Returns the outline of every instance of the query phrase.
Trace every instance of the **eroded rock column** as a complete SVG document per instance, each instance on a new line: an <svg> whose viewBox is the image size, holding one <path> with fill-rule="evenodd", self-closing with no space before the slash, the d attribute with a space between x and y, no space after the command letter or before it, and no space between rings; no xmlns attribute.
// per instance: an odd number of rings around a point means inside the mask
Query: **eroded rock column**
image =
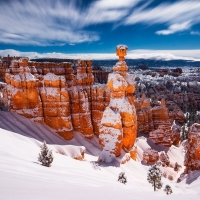
<svg viewBox="0 0 200 200"><path fill-rule="evenodd" d="M135 142L137 130L137 120L135 108L133 103L134 99L133 93L135 89L135 84L132 75L127 73L128 68L124 59L125 54L126 56L126 51L128 47L124 45L118 45L116 49L119 60L113 68L113 73L110 73L108 77L107 87L110 91L110 102L103 114L102 120L101 121L101 125L99 137L99 143L103 150L99 158L100 161L110 162L113 156L119 156L122 148L127 152L129 152L133 146Z"/></svg>

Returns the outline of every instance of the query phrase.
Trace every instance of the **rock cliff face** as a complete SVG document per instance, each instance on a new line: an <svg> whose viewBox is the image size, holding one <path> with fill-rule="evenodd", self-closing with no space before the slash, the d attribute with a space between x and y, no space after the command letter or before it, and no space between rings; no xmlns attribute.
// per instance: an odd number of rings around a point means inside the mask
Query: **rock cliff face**
<svg viewBox="0 0 200 200"><path fill-rule="evenodd" d="M72 139L73 137L73 129L70 112L70 108L68 91L66 89L66 81L64 77L55 75L56 74L51 73L47 73L47 74L43 76L43 86L39 89L43 107L44 117L44 121L47 125L56 130L63 137L68 140Z"/></svg>
<svg viewBox="0 0 200 200"><path fill-rule="evenodd" d="M200 124L194 123L190 128L190 130L188 136L188 143L186 147L187 152L185 156L185 160L186 172L188 172L190 170L199 170L200 168Z"/></svg>
<svg viewBox="0 0 200 200"><path fill-rule="evenodd" d="M3 91L3 95L7 97L9 106L11 111L13 111L28 118L31 118L36 122L44 123L42 104L41 98L40 98L38 89L37 88L39 83L38 82L36 78L30 73L30 69L27 67L22 66L17 69L21 72L20 73L15 75L11 75L9 69L7 69L7 74L6 72L5 78L7 85L5 89ZM25 60L21 60L22 63Z"/></svg>
<svg viewBox="0 0 200 200"><path fill-rule="evenodd" d="M134 101L134 102L136 109L137 115L138 129L138 133L148 134L150 131L154 130L154 126L152 114L152 107L150 105L150 99L146 98L145 94L144 96L143 94L142 98L139 98Z"/></svg>
<svg viewBox="0 0 200 200"><path fill-rule="evenodd" d="M143 93L142 98L135 99L135 105L137 113L138 129L138 133L141 134L149 134L149 138L156 144L162 144L165 146L178 145L180 141L180 137L181 127L174 122L174 115L170 113L165 103L165 99L162 99L160 103L159 103L153 107L150 106L150 99L146 98L146 97Z"/></svg>
<svg viewBox="0 0 200 200"><path fill-rule="evenodd" d="M10 110L29 118L33 119L35 122L44 123L54 129L63 137L68 140L73 139L73 130L78 130L87 138L91 139L93 136L92 113L92 100L91 93L93 89L92 85L94 78L92 71L91 61L78 61L73 68L71 63L63 63L59 64L51 63L40 63L28 62L28 58L23 58L11 61L10 67L6 69L5 80L7 84L3 90L3 94L8 100ZM101 95L98 91L97 97L99 100ZM100 119L95 121L99 124Z"/></svg>
<svg viewBox="0 0 200 200"><path fill-rule="evenodd" d="M113 155L114 156L119 156L122 148L129 153L135 142L137 131L137 119L135 110L133 93L135 89L135 85L132 76L126 72L128 68L124 59L125 54L126 56L126 52L127 46L118 46L116 50L117 50L117 55L119 56L119 60L113 68L114 72L109 74L108 78L107 87L110 92L110 102L103 113L103 118L102 116L99 138L99 143L102 148L102 153L99 158L99 162L100 161L110 162Z"/></svg>

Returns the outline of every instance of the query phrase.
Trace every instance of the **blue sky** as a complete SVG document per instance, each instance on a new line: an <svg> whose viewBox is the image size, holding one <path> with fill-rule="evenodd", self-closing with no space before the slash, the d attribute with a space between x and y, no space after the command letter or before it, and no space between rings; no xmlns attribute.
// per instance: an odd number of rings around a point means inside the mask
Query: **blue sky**
<svg viewBox="0 0 200 200"><path fill-rule="evenodd" d="M172 50L200 50L200 0L184 0L180 1L172 0L81 0L62 0L58 1L46 0L0 0L0 52L10 49L20 52L36 52L40 54L55 52L66 54L91 53L113 53L116 45L122 43L128 45L130 51L145 50L167 50L168 54Z"/></svg>

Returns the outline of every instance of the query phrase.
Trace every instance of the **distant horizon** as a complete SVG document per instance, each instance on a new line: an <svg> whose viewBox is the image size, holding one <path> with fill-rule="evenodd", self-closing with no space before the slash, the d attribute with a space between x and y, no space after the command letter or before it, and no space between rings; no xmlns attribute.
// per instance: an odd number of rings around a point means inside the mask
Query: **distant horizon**
<svg viewBox="0 0 200 200"><path fill-rule="evenodd" d="M138 49L136 50L128 50L127 53L126 59L143 59L164 60L168 61L172 60L181 60L196 61L200 61L200 49L190 50L158 50L142 49ZM72 53L50 52L45 53L31 52L23 52L12 49L10 49L0 50L0 56L7 56L8 54L11 56L29 57L30 59L43 58L54 58L77 59L81 59L102 60L117 60L118 58L115 52L115 48L113 48L113 53Z"/></svg>

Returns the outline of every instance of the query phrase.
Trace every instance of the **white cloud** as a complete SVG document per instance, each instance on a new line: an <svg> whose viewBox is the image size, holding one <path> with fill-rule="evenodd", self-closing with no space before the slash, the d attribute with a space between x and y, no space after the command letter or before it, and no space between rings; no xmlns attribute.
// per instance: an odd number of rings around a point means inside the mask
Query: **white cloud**
<svg viewBox="0 0 200 200"><path fill-rule="evenodd" d="M170 26L167 30L161 30L156 32L156 34L161 35L167 35L182 31L187 30L191 27L191 26L190 22L183 22L185 23L178 24L174 24Z"/></svg>
<svg viewBox="0 0 200 200"><path fill-rule="evenodd" d="M113 0L106 1L108 0L95 1L85 8L78 7L77 1L67 0L68 1L61 0L57 1L45 0L47 1L35 0L34 1L28 0L13 1L1 2L0 5L0 43L4 43L20 45L37 45L41 46L54 45L63 45L67 43L73 44L78 43L95 41L99 40L99 36L97 32L91 32L84 29L85 27L93 24L109 22L115 22L126 16L130 8L136 4L138 0L126 0L125 2Z"/></svg>
<svg viewBox="0 0 200 200"><path fill-rule="evenodd" d="M194 50L147 50L143 49L139 50L140 49L136 50L132 50L128 51L128 53L126 57L126 59L147 59L168 60L173 60L180 59L185 60L200 61L200 49ZM29 59L38 58L56 58L77 59L84 59L101 60L114 59L118 59L115 53L107 54L97 53L73 54L57 53L55 52L51 53L47 53L27 52L22 52L11 49L8 49L4 50L0 50L0 55L3 56L7 56L8 54L12 56L25 56L31 58Z"/></svg>
<svg viewBox="0 0 200 200"><path fill-rule="evenodd" d="M151 8L135 9L133 13L125 19L125 24L129 25L139 23L143 23L148 25L159 24L166 24L169 28L166 30L158 31L157 34L165 34L165 35L174 33L178 31L187 30L193 25L200 22L200 2L198 1L192 0L188 0L186 1L178 1L174 3L162 3L155 7Z"/></svg>
<svg viewBox="0 0 200 200"><path fill-rule="evenodd" d="M190 34L193 35L199 35L200 37L200 32L198 31L191 31Z"/></svg>
<svg viewBox="0 0 200 200"><path fill-rule="evenodd" d="M174 3L161 3L155 7L148 7L150 1L128 0L103 0L93 1L86 7L81 7L81 1L75 0L60 0L56 1L50 0L43 1L39 0L13 0L9 1L0 1L0 43L23 45L37 45L41 46L54 45L77 44L77 43L97 41L101 38L98 32L88 30L88 26L97 24L108 23L112 23L114 28L120 25L130 25L138 23L143 23L148 25L157 24L166 24L168 28L165 30L158 30L156 34L171 34L180 31L187 30L200 21L200 2L188 0L186 1L177 1Z"/></svg>

